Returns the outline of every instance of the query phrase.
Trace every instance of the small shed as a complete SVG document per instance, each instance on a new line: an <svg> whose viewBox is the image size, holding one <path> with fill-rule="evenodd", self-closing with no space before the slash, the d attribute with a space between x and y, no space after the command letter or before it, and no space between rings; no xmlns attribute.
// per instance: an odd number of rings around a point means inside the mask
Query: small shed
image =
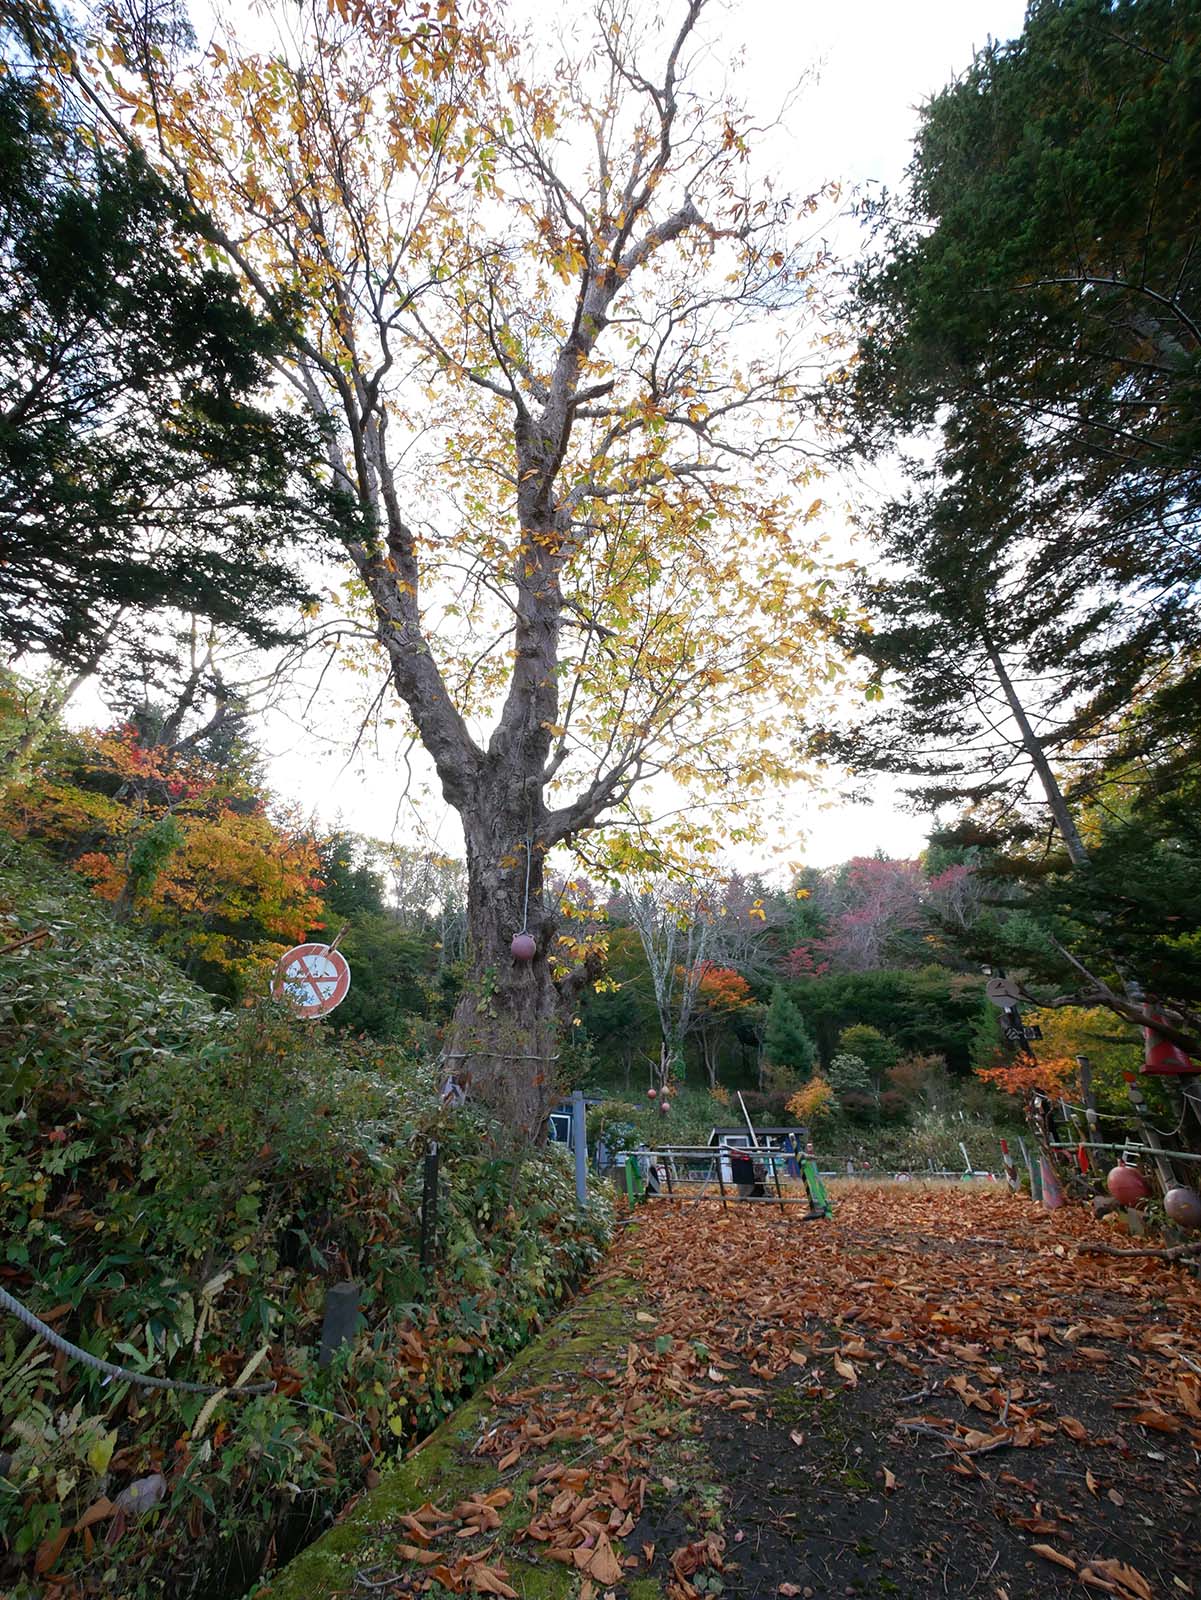
<svg viewBox="0 0 1201 1600"><path fill-rule="evenodd" d="M574 1149L572 1101L565 1098L550 1112L548 1120L548 1134L550 1142L566 1145L570 1149ZM604 1102L603 1097L584 1095L585 1111Z"/></svg>
<svg viewBox="0 0 1201 1600"><path fill-rule="evenodd" d="M809 1139L809 1129L805 1126L795 1126L783 1127L756 1127L755 1135L759 1145L767 1149L803 1153ZM753 1142L746 1124L729 1126L717 1126L712 1129L707 1142L710 1147L725 1144L752 1148Z"/></svg>
<svg viewBox="0 0 1201 1600"><path fill-rule="evenodd" d="M756 1127L755 1136L761 1149L786 1153L790 1157L803 1156L809 1139L809 1129L804 1126ZM728 1146L751 1149L755 1148L749 1131L744 1124L726 1127L720 1126L712 1128L708 1141L710 1147ZM722 1158L722 1178L729 1182L732 1176L728 1159ZM796 1169L790 1164L787 1170L795 1177Z"/></svg>

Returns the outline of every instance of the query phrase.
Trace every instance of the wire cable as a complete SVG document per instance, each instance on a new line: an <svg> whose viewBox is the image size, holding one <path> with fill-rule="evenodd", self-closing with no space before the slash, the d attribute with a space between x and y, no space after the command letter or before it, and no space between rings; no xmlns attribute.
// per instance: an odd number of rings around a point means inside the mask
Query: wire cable
<svg viewBox="0 0 1201 1600"><path fill-rule="evenodd" d="M104 1374L107 1378L125 1381L147 1388L176 1390L204 1395L227 1394L257 1395L276 1391L276 1383L238 1387L204 1384L138 1373L95 1356L62 1337L6 1290L0 1286L0 1307L8 1311L52 1348Z"/></svg>

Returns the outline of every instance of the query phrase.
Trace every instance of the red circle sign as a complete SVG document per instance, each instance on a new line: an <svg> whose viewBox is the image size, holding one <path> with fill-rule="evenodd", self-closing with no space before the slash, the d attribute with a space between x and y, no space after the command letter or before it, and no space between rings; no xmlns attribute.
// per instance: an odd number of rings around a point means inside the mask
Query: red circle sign
<svg viewBox="0 0 1201 1600"><path fill-rule="evenodd" d="M307 943L289 950L278 960L272 985L273 999L286 1002L297 1016L310 1019L328 1014L345 998L350 986L350 971L347 961L339 951L318 943Z"/></svg>

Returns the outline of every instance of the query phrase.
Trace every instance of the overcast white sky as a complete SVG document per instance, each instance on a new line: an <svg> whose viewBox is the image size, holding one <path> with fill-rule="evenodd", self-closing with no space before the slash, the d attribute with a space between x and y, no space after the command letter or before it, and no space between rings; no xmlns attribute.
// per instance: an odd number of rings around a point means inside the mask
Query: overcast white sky
<svg viewBox="0 0 1201 1600"><path fill-rule="evenodd" d="M710 23L715 68L742 55L743 65L733 78L740 95L769 119L807 69L817 72L795 101L772 156L793 192L804 193L835 177L850 186L899 183L907 161L918 106L969 65L973 51L991 37L1010 38L1020 31L1025 6L1018 0L854 0L726 0ZM270 781L283 798L297 800L324 825L335 821L373 836L408 843L432 842L451 853L460 849L457 825L436 795L423 804L420 820L410 807L397 808L398 759L384 732L378 758L368 746L348 761L342 696L361 695L362 685L329 674L319 701L302 719L273 719L268 732ZM883 786L874 806L831 803L832 796L801 799L786 836L779 838L780 860L825 865L879 849L893 855L914 855L921 847L929 822L906 814ZM586 0L514 0L517 13L562 28L575 9L586 16ZM667 28L681 8L671 0L634 0L660 7ZM761 853L738 864L768 866L771 858ZM88 695L75 714L99 713Z"/></svg>

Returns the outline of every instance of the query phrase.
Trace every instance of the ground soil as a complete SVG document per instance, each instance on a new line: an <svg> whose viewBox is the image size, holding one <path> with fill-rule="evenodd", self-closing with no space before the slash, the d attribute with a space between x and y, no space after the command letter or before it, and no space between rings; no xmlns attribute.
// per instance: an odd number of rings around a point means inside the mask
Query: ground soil
<svg viewBox="0 0 1201 1600"><path fill-rule="evenodd" d="M351 1540L339 1579L319 1591L358 1596L450 1592L683 1600L699 1597L941 1596L1012 1600L1109 1593L1130 1600L1201 1599L1201 1287L1178 1265L1084 1254L1080 1246L1113 1237L1082 1211L1048 1213L994 1188L849 1186L828 1221L804 1223L775 1207L651 1202L629 1220L590 1301L608 1320L596 1340L585 1337L589 1312L575 1323L574 1351L495 1387L436 1472L409 1487L410 1510L366 1517L371 1544Z"/></svg>

